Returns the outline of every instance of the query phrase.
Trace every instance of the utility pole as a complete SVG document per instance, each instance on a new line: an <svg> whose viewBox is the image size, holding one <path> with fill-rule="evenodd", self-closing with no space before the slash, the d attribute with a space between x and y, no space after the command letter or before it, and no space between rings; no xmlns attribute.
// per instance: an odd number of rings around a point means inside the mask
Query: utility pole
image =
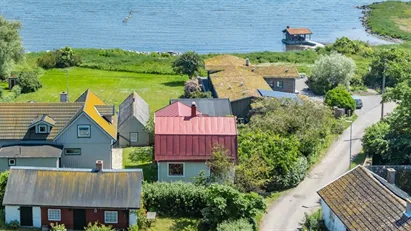
<svg viewBox="0 0 411 231"><path fill-rule="evenodd" d="M68 69L65 69L66 73L66 90L67 96L69 96L68 93Z"/></svg>
<svg viewBox="0 0 411 231"><path fill-rule="evenodd" d="M352 125L353 121L351 119L350 128L350 142L349 157L349 169L351 169L351 165L352 151ZM351 118L352 113L351 109L350 111L349 109L349 115Z"/></svg>
<svg viewBox="0 0 411 231"><path fill-rule="evenodd" d="M386 66L386 62L384 59L384 65L383 74L382 85L381 96L383 96L385 88L386 76L385 71L386 73L387 64ZM381 103L381 120L383 120L384 116L384 102L382 98Z"/></svg>

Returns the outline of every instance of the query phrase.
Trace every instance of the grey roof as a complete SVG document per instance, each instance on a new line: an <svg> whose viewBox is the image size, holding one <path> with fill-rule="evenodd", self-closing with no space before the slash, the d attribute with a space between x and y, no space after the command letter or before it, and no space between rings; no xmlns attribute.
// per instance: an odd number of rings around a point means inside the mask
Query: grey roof
<svg viewBox="0 0 411 231"><path fill-rule="evenodd" d="M195 98L191 99L172 99L170 100L170 104L174 103L174 102L178 101L186 105L191 107L193 101L194 102L195 102L199 111L203 114L206 114L210 116L222 116L233 115L231 104L228 98Z"/></svg>
<svg viewBox="0 0 411 231"><path fill-rule="evenodd" d="M96 105L95 107L100 114L100 115L105 116L111 116L115 115L115 106L113 105Z"/></svg>
<svg viewBox="0 0 411 231"><path fill-rule="evenodd" d="M133 116L143 125L145 126L147 123L150 117L149 105L135 92L134 92L128 96L122 103L119 107L119 113L118 126L120 130L122 128L121 127L127 120Z"/></svg>
<svg viewBox="0 0 411 231"><path fill-rule="evenodd" d="M45 145L14 145L10 146L4 146L0 148L0 158L31 158L36 157L34 158L60 157L62 152L63 147L61 146Z"/></svg>
<svg viewBox="0 0 411 231"><path fill-rule="evenodd" d="M50 206L67 207L90 208L136 209L140 207L141 192L143 176L141 169L125 170L103 170L99 172L94 172L90 169L43 168L27 167L11 167L3 201L3 205L36 206Z"/></svg>

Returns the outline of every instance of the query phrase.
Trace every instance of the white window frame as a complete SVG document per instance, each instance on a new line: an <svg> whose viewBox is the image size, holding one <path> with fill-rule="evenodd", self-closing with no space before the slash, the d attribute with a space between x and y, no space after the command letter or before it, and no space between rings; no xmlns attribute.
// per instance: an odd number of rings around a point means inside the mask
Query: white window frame
<svg viewBox="0 0 411 231"><path fill-rule="evenodd" d="M61 209L48 209L48 221L61 221ZM55 217L52 216L57 216Z"/></svg>
<svg viewBox="0 0 411 231"><path fill-rule="evenodd" d="M91 126L89 125L78 125L77 128L77 137L82 138L90 138L91 136ZM80 128L88 128L89 132L89 134L87 135L80 135Z"/></svg>
<svg viewBox="0 0 411 231"><path fill-rule="evenodd" d="M109 224L117 224L118 222L118 212L116 211L105 211L104 214L104 223ZM115 219L115 221L109 221L107 220L108 214L115 214L116 221Z"/></svg>
<svg viewBox="0 0 411 231"><path fill-rule="evenodd" d="M132 143L138 142L138 133L136 132L130 132L130 142L134 142ZM133 136L135 133L135 140L133 140Z"/></svg>
<svg viewBox="0 0 411 231"><path fill-rule="evenodd" d="M170 177L185 177L185 163L183 162L167 162L167 176ZM183 175L170 175L169 168L170 164L182 164L183 166Z"/></svg>
<svg viewBox="0 0 411 231"><path fill-rule="evenodd" d="M16 166L16 159L15 158L12 158L8 159L8 166ZM14 161L14 164L10 164L11 159L12 160Z"/></svg>
<svg viewBox="0 0 411 231"><path fill-rule="evenodd" d="M81 148L65 148L64 150L64 154L67 155L75 155L73 156L81 155ZM67 152L68 149L74 149L79 150L79 153L78 154L68 153Z"/></svg>
<svg viewBox="0 0 411 231"><path fill-rule="evenodd" d="M48 133L48 126L44 124L40 124L39 126L38 124L38 133L44 134ZM40 128L45 128L45 130L43 133Z"/></svg>
<svg viewBox="0 0 411 231"><path fill-rule="evenodd" d="M284 87L284 81L278 80L276 83L276 87L279 88L283 89Z"/></svg>

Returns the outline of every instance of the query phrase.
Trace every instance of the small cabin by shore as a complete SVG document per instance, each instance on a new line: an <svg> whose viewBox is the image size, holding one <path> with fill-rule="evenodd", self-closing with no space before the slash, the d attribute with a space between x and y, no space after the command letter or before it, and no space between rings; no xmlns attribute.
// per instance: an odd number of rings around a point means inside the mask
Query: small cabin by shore
<svg viewBox="0 0 411 231"><path fill-rule="evenodd" d="M311 38L312 32L307 28L290 28L288 25L287 28L284 30L283 31L284 36L282 42L288 45L297 45L299 44L303 45L308 42Z"/></svg>

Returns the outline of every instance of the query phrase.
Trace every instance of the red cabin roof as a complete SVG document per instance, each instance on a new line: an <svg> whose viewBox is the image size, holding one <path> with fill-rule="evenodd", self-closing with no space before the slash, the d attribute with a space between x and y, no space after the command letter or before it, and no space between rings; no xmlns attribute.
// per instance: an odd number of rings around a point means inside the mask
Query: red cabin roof
<svg viewBox="0 0 411 231"><path fill-rule="evenodd" d="M237 160L237 134L236 121L235 117L197 117L155 117L155 161L203 161L209 159L211 156L212 150L215 145L223 145L227 150L227 154L234 159Z"/></svg>
<svg viewBox="0 0 411 231"><path fill-rule="evenodd" d="M177 101L167 106L162 108L155 112L155 116L158 117L167 117L186 116L191 116L191 107L188 106L182 103ZM197 110L196 111L197 115L202 113Z"/></svg>
<svg viewBox="0 0 411 231"><path fill-rule="evenodd" d="M287 28L286 31L291 35L299 35L308 34L312 34L312 32L307 28Z"/></svg>

